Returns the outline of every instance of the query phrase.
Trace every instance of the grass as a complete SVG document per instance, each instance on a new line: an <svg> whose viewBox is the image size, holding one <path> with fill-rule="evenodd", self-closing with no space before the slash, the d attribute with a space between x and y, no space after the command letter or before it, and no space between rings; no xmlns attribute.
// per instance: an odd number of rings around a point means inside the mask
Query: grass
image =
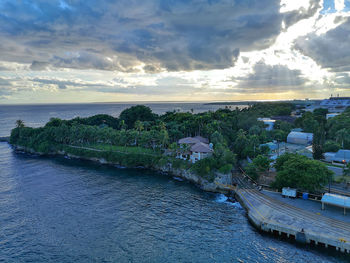
<svg viewBox="0 0 350 263"><path fill-rule="evenodd" d="M113 151L127 153L141 154L156 155L160 155L162 151L158 150L153 151L152 149L134 146L119 146L107 144L83 144L78 146L89 148L92 148L97 150L106 151Z"/></svg>

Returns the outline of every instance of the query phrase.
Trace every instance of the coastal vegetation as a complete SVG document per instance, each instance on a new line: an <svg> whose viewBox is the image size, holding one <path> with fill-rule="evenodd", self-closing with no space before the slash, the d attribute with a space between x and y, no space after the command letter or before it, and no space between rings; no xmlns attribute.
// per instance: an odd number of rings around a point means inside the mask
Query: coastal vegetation
<svg viewBox="0 0 350 263"><path fill-rule="evenodd" d="M304 156L297 154L286 153L278 158L275 165L277 172L276 180L273 184L273 186L279 189L283 187L289 187L296 188L303 191L313 192L313 193L322 191L325 185L326 185L332 180L332 176L333 172L328 169L325 164L320 162L316 160L312 160Z"/></svg>
<svg viewBox="0 0 350 263"><path fill-rule="evenodd" d="M287 119L295 108L293 103L256 103L246 108L222 109L195 114L191 112L168 112L162 115L158 115L152 112L150 108L140 105L134 106L123 111L118 118L109 115L101 114L85 118L76 118L69 120L63 120L53 117L44 127L36 128L26 127L22 121L17 121L16 126L12 131L10 139L11 144L24 147L43 154L53 154L61 152L75 156L99 159L107 163L112 163L129 167L143 167L155 169L160 169L167 167L189 171L194 173L210 182L214 181L217 173L228 174L239 166L243 166L249 176L256 180L262 175L268 174L272 165L268 155L270 147L261 145L274 140L278 143L286 140L288 134L293 128L300 127L306 131L314 133L313 148L314 159L321 159L325 150L335 151L341 147L349 147L350 117L350 111L346 110L343 114L328 120L326 118L327 110L317 109L313 112L304 112L301 118L297 118L294 122ZM296 187L310 191L319 191L328 181L330 175L322 163L297 155L287 155L279 156L276 163L277 174L274 186L278 188L285 186ZM182 154L188 151L188 145L179 145L178 140L182 138L199 135L210 140L213 148L213 154L194 163L187 160L177 159L178 154ZM267 130L262 121L257 120L261 117L273 117L277 119L273 130ZM245 160L252 160L248 165Z"/></svg>
<svg viewBox="0 0 350 263"><path fill-rule="evenodd" d="M313 141L313 155L314 159L322 159L325 152L337 152L341 148L346 149L350 149L350 108L347 108L343 113L329 119L326 119L327 109L323 109L319 108L321 109L316 109L312 112L304 112L302 116L295 121L295 126L302 128L306 132L310 132L314 134Z"/></svg>

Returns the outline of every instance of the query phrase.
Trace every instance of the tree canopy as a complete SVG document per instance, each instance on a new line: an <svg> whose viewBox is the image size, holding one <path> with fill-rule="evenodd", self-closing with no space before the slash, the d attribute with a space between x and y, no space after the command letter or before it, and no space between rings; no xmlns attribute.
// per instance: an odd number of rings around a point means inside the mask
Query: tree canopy
<svg viewBox="0 0 350 263"><path fill-rule="evenodd" d="M133 106L129 108L122 111L119 118L124 121L128 128L130 129L134 128L135 122L138 121L155 121L156 117L156 116L149 107L142 105L136 105L138 106Z"/></svg>
<svg viewBox="0 0 350 263"><path fill-rule="evenodd" d="M289 187L296 188L303 191L316 192L322 191L325 185L331 180L333 172L328 169L325 164L315 160L311 160L304 156L296 154L285 154L277 158L275 166L277 173L276 179L273 186L280 189L284 187Z"/></svg>

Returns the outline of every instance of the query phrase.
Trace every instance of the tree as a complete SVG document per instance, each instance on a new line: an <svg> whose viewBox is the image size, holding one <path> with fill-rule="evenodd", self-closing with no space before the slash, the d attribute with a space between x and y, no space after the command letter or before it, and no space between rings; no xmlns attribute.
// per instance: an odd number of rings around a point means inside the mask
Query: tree
<svg viewBox="0 0 350 263"><path fill-rule="evenodd" d="M325 139L325 134L324 123L321 123L317 129L315 129L313 136L312 148L313 150L313 158L317 160L322 159L323 159L323 147Z"/></svg>
<svg viewBox="0 0 350 263"><path fill-rule="evenodd" d="M144 129L144 124L139 120L137 120L134 125L135 131L136 129L139 133L143 131Z"/></svg>
<svg viewBox="0 0 350 263"><path fill-rule="evenodd" d="M327 140L324 145L324 152L336 152L340 149L341 145L336 142L331 140Z"/></svg>
<svg viewBox="0 0 350 263"><path fill-rule="evenodd" d="M241 129L240 129L237 134L236 138L234 142L234 149L235 153L237 153L238 158L241 159L245 158L247 156L245 151L248 144L248 140L243 130Z"/></svg>
<svg viewBox="0 0 350 263"><path fill-rule="evenodd" d="M320 162L315 160L311 160L304 156L296 154L284 154L277 159L275 166L277 170L277 174L275 182L274 181L273 186L280 189L284 187L291 187L296 188L300 190L312 192L317 192L321 191L324 187L331 180L333 172L328 169L326 165Z"/></svg>
<svg viewBox="0 0 350 263"><path fill-rule="evenodd" d="M223 136L222 135L222 134L217 131L216 131L211 135L211 139L210 137L212 143L215 145L220 144L226 144L226 143Z"/></svg>
<svg viewBox="0 0 350 263"><path fill-rule="evenodd" d="M129 129L133 128L135 123L137 120L142 121L155 121L156 115L152 113L152 111L149 107L142 105L138 105L129 108L122 111L120 115L120 119L123 120Z"/></svg>
<svg viewBox="0 0 350 263"><path fill-rule="evenodd" d="M253 159L253 164L255 165L259 172L266 172L270 167L270 159L266 156L262 155L258 155L257 157Z"/></svg>
<svg viewBox="0 0 350 263"><path fill-rule="evenodd" d="M258 180L260 175L259 174L256 167L253 163L249 163L245 168L245 170L246 174L254 180Z"/></svg>
<svg viewBox="0 0 350 263"><path fill-rule="evenodd" d="M249 134L254 135L259 135L261 132L261 128L257 125L252 126L249 130Z"/></svg>
<svg viewBox="0 0 350 263"><path fill-rule="evenodd" d="M21 121L20 119L16 121L16 127L19 128L23 128L24 127L24 123L22 119Z"/></svg>
<svg viewBox="0 0 350 263"><path fill-rule="evenodd" d="M340 142L343 149L344 147L344 142L349 139L349 135L350 136L348 132L345 128L342 129L336 132L336 140L339 144Z"/></svg>
<svg viewBox="0 0 350 263"><path fill-rule="evenodd" d="M345 168L344 166L343 172L343 176L350 176L350 161L346 166Z"/></svg>
<svg viewBox="0 0 350 263"><path fill-rule="evenodd" d="M269 170L270 166L270 160L267 156L259 155L257 157L253 159L252 163L248 164L245 168L246 172L249 176L255 180L258 180L261 174Z"/></svg>

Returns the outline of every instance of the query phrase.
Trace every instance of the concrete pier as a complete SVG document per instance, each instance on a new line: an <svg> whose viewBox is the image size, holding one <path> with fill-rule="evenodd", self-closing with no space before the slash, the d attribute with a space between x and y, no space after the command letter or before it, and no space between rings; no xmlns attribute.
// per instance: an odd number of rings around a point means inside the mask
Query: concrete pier
<svg viewBox="0 0 350 263"><path fill-rule="evenodd" d="M237 199L247 211L249 220L259 229L266 232L277 233L280 235L284 235L301 243L310 243L328 248L332 247L339 251L346 253L350 253L350 225L349 223L333 219L314 213L283 203L264 194L253 188L246 188L237 186L234 191Z"/></svg>

